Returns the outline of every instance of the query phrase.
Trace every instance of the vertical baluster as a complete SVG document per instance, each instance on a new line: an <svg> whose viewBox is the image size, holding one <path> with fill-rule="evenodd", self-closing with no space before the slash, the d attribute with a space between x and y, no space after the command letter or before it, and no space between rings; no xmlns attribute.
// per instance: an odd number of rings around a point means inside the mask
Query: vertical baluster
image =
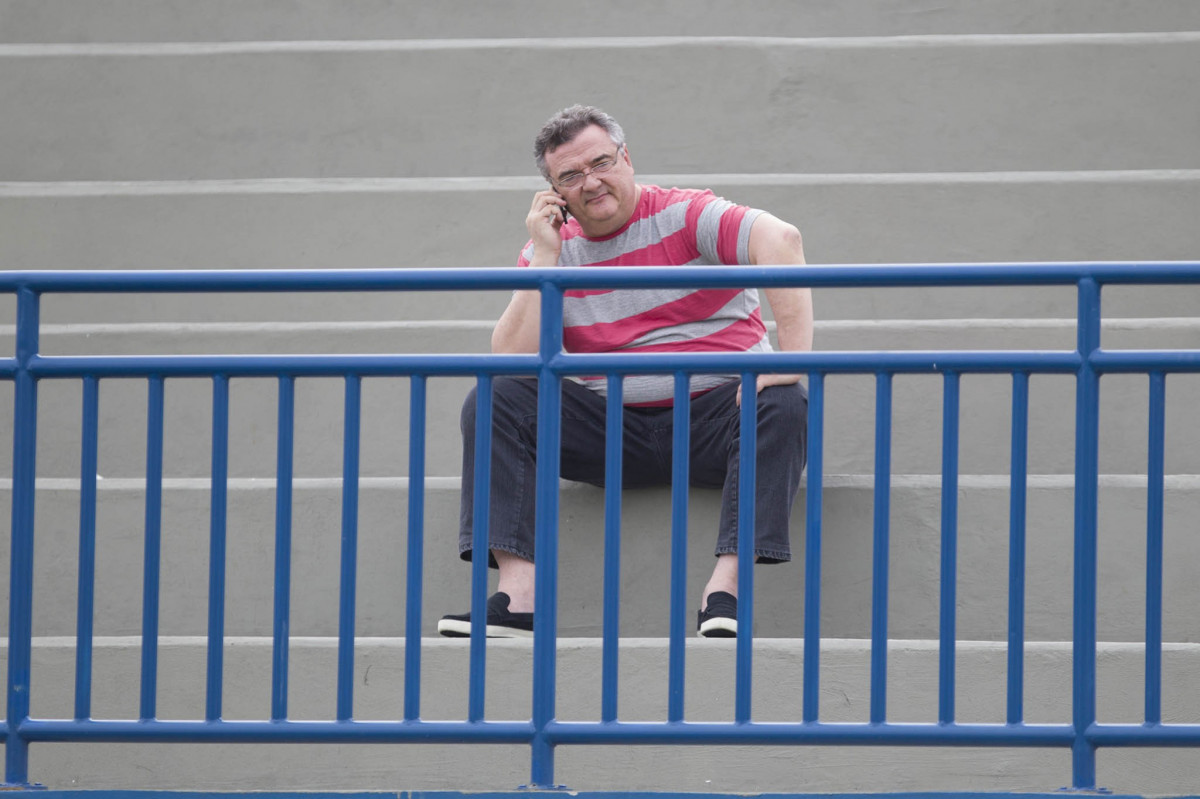
<svg viewBox="0 0 1200 799"><path fill-rule="evenodd" d="M420 714L422 597L423 591L423 564L426 414L426 376L413 374L410 381L409 470L405 639L405 684L404 717L408 722L417 720Z"/></svg>
<svg viewBox="0 0 1200 799"><path fill-rule="evenodd" d="M881 371L876 378L875 463L873 547L871 675L870 680L870 719L873 724L886 721L888 593L890 504L890 467L892 396L892 375Z"/></svg>
<svg viewBox="0 0 1200 799"><path fill-rule="evenodd" d="M809 374L808 433L806 504L805 602L803 685L803 702L802 719L806 722L815 722L819 718L821 591L823 458L824 378L823 373L813 372Z"/></svg>
<svg viewBox="0 0 1200 799"><path fill-rule="evenodd" d="M753 568L755 559L756 539L755 508L756 504L757 407L756 374L746 372L741 375L742 400L740 414L738 513L738 632L736 643L735 721L741 723L751 720L753 632Z"/></svg>
<svg viewBox="0 0 1200 799"><path fill-rule="evenodd" d="M349 720L353 714L354 654L357 554L360 433L361 419L361 376L348 374L345 379L345 403L344 416L341 566L338 655L337 720Z"/></svg>
<svg viewBox="0 0 1200 799"><path fill-rule="evenodd" d="M145 535L143 565L143 602L140 718L147 720L156 716L157 672L157 649L161 556L161 530L162 508L164 397L165 388L163 378L151 375L148 385L147 449L145 503Z"/></svg>
<svg viewBox="0 0 1200 799"><path fill-rule="evenodd" d="M607 379L605 482L605 526L603 640L602 649L602 686L601 719L606 722L616 721L618 709L618 646L620 607L620 561L623 458L623 384L621 375L611 374Z"/></svg>
<svg viewBox="0 0 1200 799"><path fill-rule="evenodd" d="M293 473L295 401L295 380L291 376L281 375L278 380L277 460L276 475L276 527L274 573L273 648L272 669L272 720L283 720L287 718L291 566Z"/></svg>
<svg viewBox="0 0 1200 799"><path fill-rule="evenodd" d="M677 372L674 377L673 437L672 448L672 514L670 576L670 602L668 670L668 722L678 722L684 719L685 687L685 641L688 611L687 598L687 539L690 447L690 379L686 373Z"/></svg>
<svg viewBox="0 0 1200 799"><path fill-rule="evenodd" d="M1165 373L1154 371L1149 375L1149 419L1147 509L1146 623L1145 678L1145 723L1158 724L1162 721L1161 711L1163 576L1163 565L1165 402Z"/></svg>
<svg viewBox="0 0 1200 799"><path fill-rule="evenodd" d="M208 646L207 659L207 686L206 719L210 721L220 719L222 704L224 625L226 561L229 412L229 381L224 375L216 375L213 379L213 405L210 527Z"/></svg>
<svg viewBox="0 0 1200 799"><path fill-rule="evenodd" d="M1015 372L1013 378L1010 484L1009 584L1008 593L1008 654L1007 723L1017 724L1023 721L1024 656L1025 642L1026 536L1027 466L1029 399L1029 375L1024 372Z"/></svg>
<svg viewBox="0 0 1200 799"><path fill-rule="evenodd" d="M554 747L545 734L545 728L554 719L556 698L556 628L557 624L559 484L561 453L561 382L550 361L563 350L563 289L548 283L542 285L539 343L537 465L536 469L535 594L532 719L535 731L531 746L531 786L548 787L554 784Z"/></svg>
<svg viewBox="0 0 1200 799"><path fill-rule="evenodd" d="M1098 446L1099 420L1099 374L1090 361L1100 344L1100 287L1093 278L1084 278L1079 282L1078 351L1082 359L1077 376L1075 475L1073 701L1073 722L1076 736L1073 747L1073 788L1090 789L1095 787L1095 746L1085 737L1096 717L1096 617L1098 553L1097 548Z"/></svg>
<svg viewBox="0 0 1200 799"><path fill-rule="evenodd" d="M39 295L27 289L21 289L17 298L17 332L16 353L18 368L14 378L13 491L11 514L9 632L9 657L7 693L6 784L25 785L28 780L28 741L20 734L19 725L29 716L31 671L34 533L36 486L37 382L29 370L31 360L37 355L39 331Z"/></svg>
<svg viewBox="0 0 1200 799"><path fill-rule="evenodd" d="M80 535L77 613L75 707L75 718L81 720L89 718L91 714L91 694L94 614L98 449L98 379L90 376L83 379L81 455Z"/></svg>
<svg viewBox="0 0 1200 799"><path fill-rule="evenodd" d="M481 721L485 714L486 646L486 612L489 552L490 495L493 427L492 416L493 391L492 376L480 373L477 382L476 409L474 506L471 594L471 620L469 666L468 721Z"/></svg>
<svg viewBox="0 0 1200 799"><path fill-rule="evenodd" d="M944 376L942 486L941 507L941 542L939 676L939 722L948 724L954 722L955 712L956 595L958 530L957 515L960 375L948 371Z"/></svg>

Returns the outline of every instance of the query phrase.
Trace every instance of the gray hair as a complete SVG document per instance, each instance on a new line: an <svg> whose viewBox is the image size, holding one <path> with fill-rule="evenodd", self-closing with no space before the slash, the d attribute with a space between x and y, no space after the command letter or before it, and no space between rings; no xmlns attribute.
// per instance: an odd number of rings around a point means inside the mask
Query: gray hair
<svg viewBox="0 0 1200 799"><path fill-rule="evenodd" d="M548 168L546 162L546 154L571 141L588 127L595 125L604 129L614 144L621 148L625 143L624 132L615 119L598 108L576 104L559 112L546 122L536 137L533 152L536 164L543 177L550 179Z"/></svg>

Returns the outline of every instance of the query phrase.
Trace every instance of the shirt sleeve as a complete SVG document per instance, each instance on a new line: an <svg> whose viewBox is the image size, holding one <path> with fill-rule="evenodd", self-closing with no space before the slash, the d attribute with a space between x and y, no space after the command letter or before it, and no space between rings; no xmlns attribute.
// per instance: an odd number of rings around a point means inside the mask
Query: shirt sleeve
<svg viewBox="0 0 1200 799"><path fill-rule="evenodd" d="M521 267L528 267L532 259L534 251L534 246L531 238L522 249L518 257L516 266Z"/></svg>
<svg viewBox="0 0 1200 799"><path fill-rule="evenodd" d="M697 220L697 247L703 257L711 264L735 265L749 263L749 246L750 232L754 222L764 211L735 204L723 198L707 194L709 198Z"/></svg>

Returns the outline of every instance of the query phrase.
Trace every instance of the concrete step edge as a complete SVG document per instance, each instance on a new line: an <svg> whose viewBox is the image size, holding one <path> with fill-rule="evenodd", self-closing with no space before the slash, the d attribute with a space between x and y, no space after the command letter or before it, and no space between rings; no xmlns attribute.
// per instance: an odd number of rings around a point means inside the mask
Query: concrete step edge
<svg viewBox="0 0 1200 799"><path fill-rule="evenodd" d="M897 49L934 46L949 47L981 47L1100 45L1150 45L1200 42L1200 32L1194 31L1123 33L1053 33L911 34L888 36L830 36L809 38L753 36L619 36L605 37L396 39L374 40L304 40L282 41L4 44L0 46L0 58L44 57L193 56L304 53L327 53L493 49L511 49L552 51L596 48L657 50L670 47L726 48L771 46L816 49L854 49L886 47Z"/></svg>
<svg viewBox="0 0 1200 799"><path fill-rule="evenodd" d="M983 490L1009 490L1012 484L1008 475L980 475L964 474L957 478L958 489ZM823 477L822 484L824 489L847 489L874 490L875 478L869 474L830 474ZM893 489L926 490L941 488L941 476L937 474L901 474L891 476L890 485ZM1109 489L1145 489L1149 479L1143 474L1101 474L1098 479L1098 487ZM1074 476L1070 474L1030 474L1025 485L1030 489L1055 490L1074 488ZM359 479L359 490L408 490L411 478L404 476L364 477ZM209 477L174 477L162 479L163 490L173 491L207 491L212 488ZM234 491L274 490L274 477L241 477L227 479L227 488ZM147 482L142 478L101 478L97 482L98 491L143 491ZM342 486L342 478L338 477L294 478L292 486L297 491L338 489ZM1200 491L1200 474L1169 474L1164 477L1164 489L1172 491ZM61 478L39 477L36 481L36 491L80 491L80 478ZM425 490L459 491L462 479L456 476L431 476L424 479ZM593 487L565 480L560 483L560 490L595 491ZM0 478L0 492L12 492L12 478Z"/></svg>
<svg viewBox="0 0 1200 799"><path fill-rule="evenodd" d="M495 320L447 319L428 320L341 321L184 322L85 323L44 324L39 327L40 336L94 336L128 334L167 335L251 335L255 334L414 331L426 330L447 331L492 331ZM936 319L848 319L814 320L815 331L929 332L966 329L989 330L1073 330L1078 322L1073 318L940 318ZM1153 330L1200 331L1200 317L1118 317L1101 319L1101 328L1107 331L1138 331ZM0 328L0 336L10 336L16 333L15 324L2 324ZM767 330L773 330L777 323L767 320Z"/></svg>
<svg viewBox="0 0 1200 799"><path fill-rule="evenodd" d="M256 178L250 179L39 181L0 181L0 198L51 198L74 197L274 194L283 195L506 191L537 191L545 186L541 177L511 176L359 178ZM641 174L638 179L643 183L665 185L775 186L884 185L1102 183L1183 183L1200 181L1200 169L1132 169L1122 170L824 173L745 173Z"/></svg>
<svg viewBox="0 0 1200 799"><path fill-rule="evenodd" d="M960 640L955 641L956 651L962 654L1004 652L1009 648L1006 641ZM888 639L888 651L935 652L941 648L937 639ZM820 645L823 651L858 651L871 648L872 640L855 638L821 638ZM159 647L209 647L209 638L202 635L160 635L156 639ZM293 636L288 639L289 647L303 647L317 649L336 649L341 645L337 636ZM802 650L805 642L800 638L773 638L755 637L756 649L777 651ZM121 648L142 646L142 635L123 636L93 636L92 648ZM604 645L601 637L559 637L555 639L559 649L598 650ZM1145 650L1144 642L1116 641L1097 641L1097 649L1105 654L1139 653ZM271 648L274 644L272 636L225 636L225 647ZM620 637L619 644L622 649L657 649L669 646L670 638ZM1075 645L1070 641L1029 640L1023 643L1026 650L1038 652L1072 652ZM355 636L354 645L384 648L405 648L404 637ZM75 648L75 636L34 636L31 640L33 648ZM1163 641L1163 651L1200 656L1200 643ZM421 648L464 649L462 641L438 637L422 637ZM532 647L532 639L488 639L488 646L519 649ZM698 639L690 636L686 639L689 646L733 645L732 641ZM0 652L8 646L6 640L0 640Z"/></svg>

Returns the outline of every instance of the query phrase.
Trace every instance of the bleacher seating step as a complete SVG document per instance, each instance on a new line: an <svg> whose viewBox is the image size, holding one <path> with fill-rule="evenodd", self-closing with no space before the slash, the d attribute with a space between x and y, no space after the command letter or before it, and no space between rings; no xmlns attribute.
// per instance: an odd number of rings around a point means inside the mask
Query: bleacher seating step
<svg viewBox="0 0 1200 799"><path fill-rule="evenodd" d="M1069 782L1070 762L1067 750L953 748L939 752L935 769L918 749L877 747L695 747L559 746L556 751L556 780L575 790L736 791L750 785L759 791L863 792L880 791L1047 791ZM521 744L471 747L425 744L359 746L178 744L163 758L159 745L109 744L34 745L30 753L47 788L191 789L202 772L206 790L514 789L529 780L529 749ZM889 722L936 723L938 707L938 645L935 639L889 641L887 711ZM1197 750L1105 749L1098 752L1098 784L1111 790L1166 794L1190 791L1200 762ZM799 720L802 703L804 643L795 639L757 639L753 657L752 719L763 722ZM870 693L870 641L827 639L822 641L819 713L824 722L867 722ZM398 638L363 638L356 641L353 678L355 719L398 719L404 715L404 642ZM1004 643L958 641L955 720L972 723L1005 723L1007 670ZM733 721L735 642L689 638L686 642L685 717L690 721ZM620 641L618 718L628 721L666 719L668 640L629 637ZM292 638L289 647L288 716L294 719L332 719L335 714L337 639ZM157 717L167 719L201 719L205 709L206 638L160 638ZM1030 723L1070 723L1072 659L1070 643L1030 642L1025 649L1023 718ZM229 638L224 648L224 719L268 719L270 715L271 638ZM467 716L468 642L426 638L422 642L422 719L461 719ZM138 639L97 639L93 649L93 718L137 718ZM1139 644L1098 644L1098 718L1109 723L1141 723L1144 652ZM559 638L556 717L562 720L598 720L600 713L600 639ZM531 642L492 640L487 647L486 719L529 719L531 699ZM35 639L34 658L38 679L31 696L34 717L71 718L75 654L72 640ZM1163 691L1164 721L1193 719L1200 710L1189 676L1197 668L1198 644L1164 646Z"/></svg>
<svg viewBox="0 0 1200 799"><path fill-rule="evenodd" d="M1010 491L1007 475L962 475L957 494L958 634L965 639L1004 640L1007 632ZM870 637L875 484L869 475L827 475L824 488L821 569L823 634L835 637ZM936 638L939 627L939 572L942 489L937 475L895 475L890 492L890 635L899 638ZM406 590L408 481L373 477L360 482L356 530L358 635L395 635L403 628ZM1146 477L1106 475L1099 480L1099 630L1104 641L1141 641L1145 628L1144 572L1146 553ZM1068 475L1034 475L1026 493L1026 627L1029 640L1068 640L1072 627L1073 479ZM342 481L331 479L298 481L293 499L291 629L296 635L333 635L337 632L342 524ZM225 630L232 635L267 635L273 626L276 501L271 480L238 480L229 487ZM161 634L202 634L207 625L210 500L208 480L168 480L163 495L161 582L172 589L162 595ZM132 635L141 630L145 507L142 481L103 479L97 531L96 630L101 635ZM622 635L666 636L672 524L669 489L625 491L622 506ZM38 636L75 634L80 496L77 481L41 481L36 516L34 631ZM560 635L598 635L601 629L604 498L602 489L564 482L560 510ZM1200 510L1200 476L1171 475L1165 483L1165 641L1199 642L1200 628L1191 609L1200 604L1200 586L1191 574L1200 545L1190 533ZM458 480L430 477L424 490L423 631L432 635L437 617L468 606L470 570L457 556ZM756 633L765 637L797 637L803 632L806 491L802 489L792 520L793 562L756 569ZM691 491L687 551L689 596L695 597L710 571L720 497L718 490Z"/></svg>
<svg viewBox="0 0 1200 799"><path fill-rule="evenodd" d="M796 39L715 37L329 42L0 45L0 59L17 67L0 71L0 94L19 112L0 117L0 175L19 181L529 175L529 131L557 108L583 98L608 107L625 125L634 162L657 172L918 172L1196 168L1200 84L1193 79L1200 32L1187 32L1034 36L951 36ZM466 100L486 95L490 107L504 110L494 135L480 136L479 104ZM617 102L612 86L633 86L656 103ZM545 81L547 59L557 66L552 96L526 90ZM391 80L386 75L438 75L437 82ZM598 60L611 66L599 85L588 66ZM681 133L705 130L681 148ZM404 108L437 109L437 113L402 114Z"/></svg>
<svg viewBox="0 0 1200 799"><path fill-rule="evenodd" d="M968 374L960 377L960 470L967 474L1007 473L1011 467L1012 378L1004 375ZM939 374L895 376L892 387L891 467L895 473L931 474L942 471L943 379ZM825 379L824 466L826 473L869 473L874 469L876 381L873 375L833 375ZM364 378L362 387L359 469L366 476L383 477L409 474L409 378ZM341 378L300 378L295 385L295 475L303 477L328 477L342 474L342 423L345 410L345 384ZM1099 469L1112 474L1146 474L1148 453L1149 383L1145 376L1113 374L1101 379ZM230 381L229 474L240 479L275 475L279 387L272 378L235 378ZM173 377L164 386L164 473L170 477L204 477L211 470L213 389L209 380ZM103 379L99 391L99 474L108 479L145 476L147 390L145 379ZM1032 473L1070 474L1074 473L1074 375L1033 375L1029 382L1028 468ZM38 475L53 478L79 478L82 428L82 391L78 381L45 380L40 387ZM469 377L431 377L427 382L425 469L428 475L440 477L461 475L460 409L475 381ZM1169 474L1200 474L1200 430L1189 417L1200 382L1200 376L1180 373L1165 380L1166 422L1165 466ZM11 430L0 430L0 447L11 447ZM11 476L11 461L0 462L0 477ZM11 390L0 395L0 402L11 403Z"/></svg>
<svg viewBox="0 0 1200 799"><path fill-rule="evenodd" d="M527 238L522 219L531 195L544 184L534 176L519 178L180 182L0 183L0 266L6 269L231 269L511 267ZM634 150L642 181L661 185L704 186L733 201L766 209L800 227L811 264L1138 260L1186 260L1195 258L1192 209L1200 206L1200 169L1152 170L871 174L661 173L664 152ZM273 299L259 295L208 297L156 295L150 298L62 297L46 301L43 318L48 323L120 321L181 321L428 318L429 311L398 295L348 295L330 300L295 294ZM1075 315L1075 292L1069 288L994 288L983 291L964 289L823 290L817 318L1062 317ZM1117 289L1105 290L1105 313L1121 316L1191 316L1198 301L1193 289ZM454 318L494 318L503 307L502 291L455 303ZM12 300L0 297L0 319L12 319Z"/></svg>
<svg viewBox="0 0 1200 799"><path fill-rule="evenodd" d="M284 40L327 39L526 38L534 31L543 36L685 35L826 36L898 35L938 33L1061 33L1190 30L1200 29L1200 12L1187 0L1058 0L1018 6L1004 0L956 0L931 6L916 0L857 0L832 6L820 0L745 0L735 6L720 0L664 0L650 4L629 0L614 0L601 6L574 4L565 7L559 0L493 0L482 7L470 0L442 0L436 10L422 0L310 0L299 7L285 0L207 0L201 5L185 0L0 0L0 42L104 42Z"/></svg>

